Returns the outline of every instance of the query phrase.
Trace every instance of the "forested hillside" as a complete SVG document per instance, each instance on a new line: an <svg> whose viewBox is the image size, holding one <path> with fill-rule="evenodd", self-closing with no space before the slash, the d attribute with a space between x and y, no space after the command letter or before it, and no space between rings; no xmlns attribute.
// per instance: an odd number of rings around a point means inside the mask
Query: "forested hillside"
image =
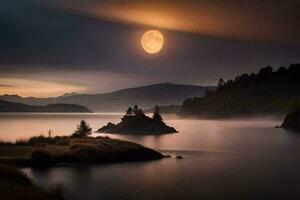
<svg viewBox="0 0 300 200"><path fill-rule="evenodd" d="M184 101L181 114L185 116L214 117L231 117L240 116L263 115L282 115L289 111L293 107L299 104L300 92L300 64L293 64L288 67L281 67L275 71L269 66L262 69L257 74L253 73L249 74L243 74L232 79L225 81L221 78L219 81L217 90L207 92L204 97L189 98Z"/></svg>

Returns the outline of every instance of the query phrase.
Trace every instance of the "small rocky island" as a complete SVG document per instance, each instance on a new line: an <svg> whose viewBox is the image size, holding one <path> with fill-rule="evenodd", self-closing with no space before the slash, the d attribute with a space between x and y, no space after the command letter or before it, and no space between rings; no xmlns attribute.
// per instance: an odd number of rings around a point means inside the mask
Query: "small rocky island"
<svg viewBox="0 0 300 200"><path fill-rule="evenodd" d="M280 126L283 128L289 130L299 131L300 133L300 108L297 108L293 110L289 113L287 115L284 120L283 124Z"/></svg>
<svg viewBox="0 0 300 200"><path fill-rule="evenodd" d="M163 134L176 133L177 131L175 128L168 126L164 123L162 118L160 114L159 113L159 107L157 106L155 107L152 118L145 115L144 112L135 105L133 109L129 107L125 115L121 118L121 122L117 124L114 124L110 122L105 126L104 126L97 131L97 132L102 133L106 133L127 134L154 135Z"/></svg>

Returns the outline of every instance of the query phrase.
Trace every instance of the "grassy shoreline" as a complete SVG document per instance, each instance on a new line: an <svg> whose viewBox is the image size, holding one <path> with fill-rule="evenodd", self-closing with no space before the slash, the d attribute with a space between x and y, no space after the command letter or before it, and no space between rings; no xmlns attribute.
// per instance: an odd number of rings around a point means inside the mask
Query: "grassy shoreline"
<svg viewBox="0 0 300 200"><path fill-rule="evenodd" d="M76 137L72 136L65 136L47 137L43 136L33 137L27 140L19 140L14 143L10 142L0 142L0 190L1 196L5 199L13 199L36 200L40 199L49 200L59 200L63 199L63 191L59 188L49 191L45 191L33 184L30 179L15 167L22 167L45 168L55 166L89 166L95 164L114 163L136 161L146 161L162 159L164 157L161 153L132 142L125 141L114 139L107 137L98 137L94 138L85 136L86 137Z"/></svg>
<svg viewBox="0 0 300 200"><path fill-rule="evenodd" d="M108 138L109 137L98 137L94 138L90 137L84 137L78 138L70 136L65 136L49 137L39 136L37 137L33 137L25 141L18 141L14 143L6 142L0 142L0 164L9 164L22 167L48 167L61 164L93 164L110 163L136 161L145 161L161 159L164 157L161 153L138 144L131 142Z"/></svg>

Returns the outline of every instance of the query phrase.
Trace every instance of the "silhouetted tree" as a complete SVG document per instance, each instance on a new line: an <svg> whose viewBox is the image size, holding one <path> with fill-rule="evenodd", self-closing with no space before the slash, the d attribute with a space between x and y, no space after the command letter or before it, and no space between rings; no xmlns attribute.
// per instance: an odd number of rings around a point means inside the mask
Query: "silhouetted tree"
<svg viewBox="0 0 300 200"><path fill-rule="evenodd" d="M133 110L134 114L138 114L139 109L138 106L139 105L134 105L134 109Z"/></svg>
<svg viewBox="0 0 300 200"><path fill-rule="evenodd" d="M160 109L158 105L156 105L154 111L155 113L159 113Z"/></svg>
<svg viewBox="0 0 300 200"><path fill-rule="evenodd" d="M84 137L90 135L91 135L92 131L92 127L91 129L88 124L83 120L82 119L79 125L77 125L77 128L73 135L75 136Z"/></svg>
<svg viewBox="0 0 300 200"><path fill-rule="evenodd" d="M269 66L268 66L264 68L263 68L260 70L258 75L267 74L271 74L273 72L273 68Z"/></svg>
<svg viewBox="0 0 300 200"><path fill-rule="evenodd" d="M219 79L218 83L218 87L222 87L224 83L224 81L221 77L221 79Z"/></svg>
<svg viewBox="0 0 300 200"><path fill-rule="evenodd" d="M126 112L126 115L131 116L133 113L133 111L131 107L130 106Z"/></svg>
<svg viewBox="0 0 300 200"><path fill-rule="evenodd" d="M51 138L52 136L52 131L53 130L49 129L48 134L48 138Z"/></svg>
<svg viewBox="0 0 300 200"><path fill-rule="evenodd" d="M162 118L160 114L159 113L159 107L160 106L156 105L153 113L153 119L158 121L162 121Z"/></svg>
<svg viewBox="0 0 300 200"><path fill-rule="evenodd" d="M144 116L145 115L142 109L139 109L138 105L135 105L133 111L135 115L139 116L143 115Z"/></svg>

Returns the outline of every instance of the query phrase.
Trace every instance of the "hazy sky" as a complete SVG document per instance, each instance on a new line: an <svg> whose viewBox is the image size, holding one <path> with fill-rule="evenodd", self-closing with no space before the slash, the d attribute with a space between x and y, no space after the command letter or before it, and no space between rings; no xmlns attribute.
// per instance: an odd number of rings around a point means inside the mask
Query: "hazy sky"
<svg viewBox="0 0 300 200"><path fill-rule="evenodd" d="M253 72L269 64L275 67L292 63L300 62L300 14L297 9L300 5L295 1L261 1L257 0L249 1L227 1L217 0L193 1L189 0L183 1L154 1L125 1L75 0L71 1L55 0L29 0L25 1L11 0L0 0L0 94L19 94L23 96L54 96L69 92L91 93L105 92L122 88L164 82L207 85L216 83L219 78L228 78L244 72ZM158 54L150 55L143 50L140 44L140 38L145 31L154 28L160 30L165 38L165 43L163 48Z"/></svg>

